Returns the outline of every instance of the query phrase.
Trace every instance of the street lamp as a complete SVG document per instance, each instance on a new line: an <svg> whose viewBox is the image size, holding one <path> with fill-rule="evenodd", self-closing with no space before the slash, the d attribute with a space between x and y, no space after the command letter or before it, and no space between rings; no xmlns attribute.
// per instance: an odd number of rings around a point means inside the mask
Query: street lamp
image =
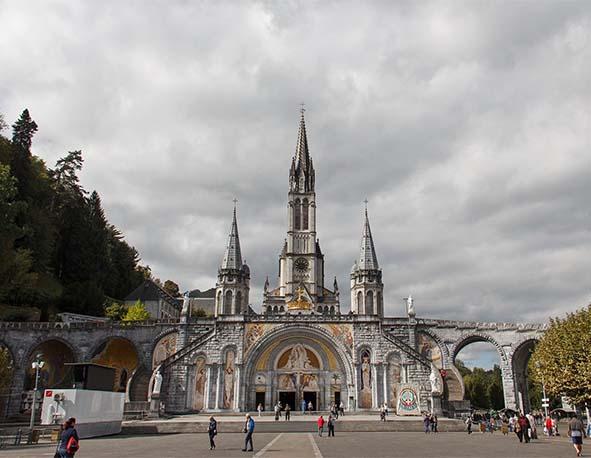
<svg viewBox="0 0 591 458"><path fill-rule="evenodd" d="M548 416L549 399L546 396L545 385L543 375L540 370L540 372L542 383L542 390L543 392L542 405L544 408L545 414L545 418L549 417ZM540 369L541 365L539 361L536 361L535 365L538 370Z"/></svg>
<svg viewBox="0 0 591 458"><path fill-rule="evenodd" d="M42 369L45 363L42 360L42 354L37 354L34 361L32 363L32 367L35 371L35 378L34 391L31 411L30 426L30 430L32 431L34 424L36 401L38 387L39 375L40 370Z"/></svg>

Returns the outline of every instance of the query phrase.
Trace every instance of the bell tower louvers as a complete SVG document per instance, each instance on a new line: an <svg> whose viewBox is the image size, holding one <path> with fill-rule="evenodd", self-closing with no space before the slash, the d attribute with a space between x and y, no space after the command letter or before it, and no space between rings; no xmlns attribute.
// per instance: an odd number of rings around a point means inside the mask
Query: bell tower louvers
<svg viewBox="0 0 591 458"><path fill-rule="evenodd" d="M351 276L351 309L353 313L364 315L374 315L383 316L383 292L382 273L379 267L366 206L364 224L361 241L361 245L359 258L352 267Z"/></svg>
<svg viewBox="0 0 591 458"><path fill-rule="evenodd" d="M222 263L218 271L218 277L216 285L215 316L224 315L240 314L247 311L249 302L249 293L250 271L248 266L242 260L236 213L236 206L234 206L232 223L227 245Z"/></svg>
<svg viewBox="0 0 591 458"><path fill-rule="evenodd" d="M300 119L295 155L292 159L289 174L288 205L288 225L287 236L279 260L279 286L273 290L265 289L263 311L269 313L289 312L289 303L299 299L310 303L310 311L317 313L339 313L338 292L324 288L324 259L317 236L316 227L316 210L315 173L312 159L309 151L304 113L302 109Z"/></svg>

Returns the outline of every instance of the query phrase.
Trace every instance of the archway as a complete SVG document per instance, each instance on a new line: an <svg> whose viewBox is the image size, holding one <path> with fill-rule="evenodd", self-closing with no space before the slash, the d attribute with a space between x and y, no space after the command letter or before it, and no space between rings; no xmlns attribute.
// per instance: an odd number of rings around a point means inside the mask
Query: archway
<svg viewBox="0 0 591 458"><path fill-rule="evenodd" d="M111 337L100 344L93 353L91 361L95 363L115 368L114 391L122 392L126 392L129 381L139 365L139 358L137 350L134 344L125 338L117 337Z"/></svg>
<svg viewBox="0 0 591 458"><path fill-rule="evenodd" d="M528 364L532 353L537 343L537 339L530 339L519 344L513 353L512 360L512 366L515 383L516 400L518 408L523 412L530 412L534 408L541 408L541 387L534 387L530 381L528 375Z"/></svg>
<svg viewBox="0 0 591 458"><path fill-rule="evenodd" d="M502 373L503 360L505 356L500 347L490 336L472 335L466 337L456 344L453 356L453 363L463 381L464 389L463 399L470 402L471 408L485 410L499 410L505 407L505 398L503 386Z"/></svg>
<svg viewBox="0 0 591 458"><path fill-rule="evenodd" d="M30 352L26 362L26 371L25 384L24 388L26 391L33 390L35 385L35 369L32 368L32 364L38 355L44 363L43 367L39 372L38 388L41 390L47 388L65 388L71 386L71 382L68 378L69 372L64 364L76 362L73 350L67 344L60 340L54 339L50 339L39 344Z"/></svg>
<svg viewBox="0 0 591 458"><path fill-rule="evenodd" d="M333 402L351 402L354 395L352 367L349 357L343 350L338 348L338 343L318 330L289 328L269 333L249 351L245 366L245 408L254 410L260 402L266 410L272 410L273 406L280 400L283 406L288 402L292 409L300 410L303 402L312 402L313 410L328 409Z"/></svg>
<svg viewBox="0 0 591 458"><path fill-rule="evenodd" d="M176 332L172 332L165 335L159 339L154 347L152 359L152 371L159 365L167 358L172 355L176 352L176 344L178 333Z"/></svg>

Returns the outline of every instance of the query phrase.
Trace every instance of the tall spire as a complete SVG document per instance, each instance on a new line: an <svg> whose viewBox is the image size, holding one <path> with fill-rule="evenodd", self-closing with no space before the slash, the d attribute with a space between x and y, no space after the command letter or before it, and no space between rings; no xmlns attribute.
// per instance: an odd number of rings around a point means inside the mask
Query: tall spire
<svg viewBox="0 0 591 458"><path fill-rule="evenodd" d="M367 199L365 202L365 221L362 235L360 256L357 265L360 270L378 270L379 268L377 257L370 227L367 208Z"/></svg>
<svg viewBox="0 0 591 458"><path fill-rule="evenodd" d="M237 200L234 199L233 217L230 234L221 267L223 269L231 269L240 270L243 264L242 260L236 214L236 206Z"/></svg>
<svg viewBox="0 0 591 458"><path fill-rule="evenodd" d="M306 130L304 114L305 110L302 105L300 112L301 113L297 144L295 157L296 161L296 168L302 168L307 171L309 167L310 163L310 158L308 146Z"/></svg>
<svg viewBox="0 0 591 458"><path fill-rule="evenodd" d="M300 111L301 115L295 154L292 160L290 171L290 190L296 192L305 193L314 191L315 181L315 174L314 169L310 155L308 145L303 105Z"/></svg>

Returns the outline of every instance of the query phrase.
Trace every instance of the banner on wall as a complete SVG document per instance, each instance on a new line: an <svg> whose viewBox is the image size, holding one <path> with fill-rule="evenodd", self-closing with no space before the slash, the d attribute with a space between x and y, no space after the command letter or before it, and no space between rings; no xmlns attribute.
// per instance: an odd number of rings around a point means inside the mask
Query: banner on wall
<svg viewBox="0 0 591 458"><path fill-rule="evenodd" d="M402 416L405 415L415 415L413 416L421 415L419 393L418 386L413 384L402 384L399 388L398 395L397 410L397 414Z"/></svg>

